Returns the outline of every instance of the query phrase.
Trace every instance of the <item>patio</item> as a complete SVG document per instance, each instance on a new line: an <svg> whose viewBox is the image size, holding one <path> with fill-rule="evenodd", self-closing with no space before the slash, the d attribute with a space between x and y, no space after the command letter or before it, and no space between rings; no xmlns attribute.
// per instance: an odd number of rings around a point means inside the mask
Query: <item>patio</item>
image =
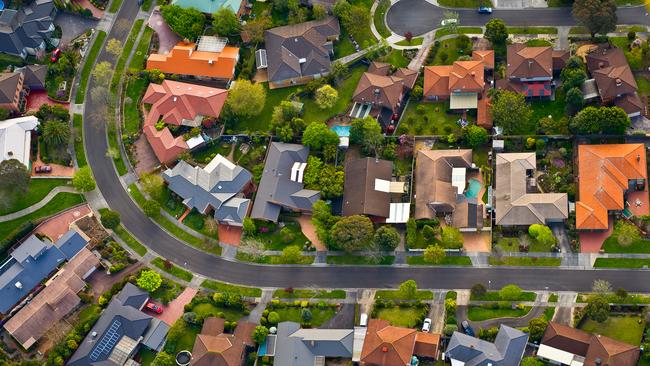
<svg viewBox="0 0 650 366"><path fill-rule="evenodd" d="M613 229L613 218L610 216L608 220L608 230L600 232L583 232L579 234L580 249L581 253L598 253L600 250L604 241L611 236Z"/></svg>
<svg viewBox="0 0 650 366"><path fill-rule="evenodd" d="M55 101L49 99L47 95L47 91L43 90L32 90L26 98L27 102L26 107L26 113L38 111L41 105L47 104L54 105L59 105L64 108L69 109L69 104Z"/></svg>
<svg viewBox="0 0 650 366"><path fill-rule="evenodd" d="M90 214L92 212L90 207L86 204L80 206L74 207L62 212L55 216L47 220L38 226L35 231L43 234L55 241L68 231L71 223L86 215Z"/></svg>

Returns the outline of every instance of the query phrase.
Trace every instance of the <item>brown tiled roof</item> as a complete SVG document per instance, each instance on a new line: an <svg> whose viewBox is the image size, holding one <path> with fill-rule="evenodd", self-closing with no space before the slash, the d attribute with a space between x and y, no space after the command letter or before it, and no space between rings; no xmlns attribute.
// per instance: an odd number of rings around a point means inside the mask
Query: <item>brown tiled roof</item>
<svg viewBox="0 0 650 366"><path fill-rule="evenodd" d="M17 94L21 91L24 78L23 74L19 72L14 72L12 73L0 73L0 104L12 104Z"/></svg>
<svg viewBox="0 0 650 366"><path fill-rule="evenodd" d="M453 66L449 65L442 66L427 66L424 70L424 96L450 96L449 81Z"/></svg>
<svg viewBox="0 0 650 366"><path fill-rule="evenodd" d="M346 163L345 168L345 177L344 192L342 214L346 216L361 214L370 215L381 217L389 217L390 211L390 193L375 190L375 180L379 179L391 181L393 165L391 161L375 159L369 157L351 161Z"/></svg>
<svg viewBox="0 0 650 366"><path fill-rule="evenodd" d="M515 79L526 78L552 77L553 73L553 65L552 48L547 46L545 47L528 47L523 44L513 44L507 46L507 71L506 69L507 78L517 78Z"/></svg>
<svg viewBox="0 0 650 366"><path fill-rule="evenodd" d="M403 79L403 84L408 90L412 89L415 84L416 81L419 73L417 71L406 68L398 68L393 75L395 76Z"/></svg>
<svg viewBox="0 0 650 366"><path fill-rule="evenodd" d="M436 334L420 332L416 332L416 336L414 350L414 355L429 358L435 359L437 358L439 343L440 345L440 334Z"/></svg>
<svg viewBox="0 0 650 366"><path fill-rule="evenodd" d="M474 50L472 53L472 59L478 61L482 61L484 64L485 69L489 70L494 69L495 62L494 59L494 51L492 50Z"/></svg>
<svg viewBox="0 0 650 366"><path fill-rule="evenodd" d="M564 68L570 57L570 51L566 50L553 50L552 52L553 64L553 70L560 70Z"/></svg>
<svg viewBox="0 0 650 366"><path fill-rule="evenodd" d="M541 343L545 345L581 356L586 356L591 335L583 331L567 326L552 322L549 322L542 339Z"/></svg>
<svg viewBox="0 0 650 366"><path fill-rule="evenodd" d="M644 105L641 99L635 91L634 93L630 93L617 98L614 101L614 105L621 108L629 115L636 113L644 113Z"/></svg>
<svg viewBox="0 0 650 366"><path fill-rule="evenodd" d="M249 322L239 322L233 334L223 334L224 320L212 317L205 319L201 333L197 336L192 353L191 366L241 366L244 355L244 352L247 345L252 345L251 340L251 333L256 325Z"/></svg>
<svg viewBox="0 0 650 366"><path fill-rule="evenodd" d="M391 64L375 61L373 61L370 65L367 72L379 75L387 76L389 73L391 68Z"/></svg>
<svg viewBox="0 0 650 366"><path fill-rule="evenodd" d="M393 111L397 111L401 99L405 90L404 83L404 79L396 76L385 76L374 74L369 72L365 72L360 79L353 95L353 102L369 104L391 109Z"/></svg>
<svg viewBox="0 0 650 366"><path fill-rule="evenodd" d="M587 66L593 78L595 79L601 99L606 100L610 100L614 98L618 95L635 93L637 89L637 85L624 53L621 49L607 45L600 45L586 55Z"/></svg>
<svg viewBox="0 0 650 366"><path fill-rule="evenodd" d="M453 65L449 80L449 88L451 92L482 92L484 88L484 64L480 61L456 61Z"/></svg>
<svg viewBox="0 0 650 366"><path fill-rule="evenodd" d="M409 365L415 346L416 331L412 329L390 326L388 321L377 319L371 319L368 324L366 335L360 359L363 365L371 366L404 366Z"/></svg>
<svg viewBox="0 0 650 366"><path fill-rule="evenodd" d="M493 122L491 114L489 112L490 103L490 99L485 91L482 96L478 101L477 110L477 125L478 125L487 129L491 129L493 126Z"/></svg>

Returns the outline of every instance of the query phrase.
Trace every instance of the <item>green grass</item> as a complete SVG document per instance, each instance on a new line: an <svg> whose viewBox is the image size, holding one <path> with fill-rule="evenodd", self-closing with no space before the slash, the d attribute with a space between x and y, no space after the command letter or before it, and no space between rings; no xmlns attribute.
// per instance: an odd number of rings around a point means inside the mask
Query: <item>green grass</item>
<svg viewBox="0 0 650 366"><path fill-rule="evenodd" d="M547 307L544 311L544 317L547 321L551 321L552 320L555 313L555 307Z"/></svg>
<svg viewBox="0 0 650 366"><path fill-rule="evenodd" d="M288 246L297 246L302 248L308 240L303 234L299 223L295 221L286 221L284 227L285 228L276 227L276 230L270 231L265 233L259 232L255 234L255 238L260 240L263 243L266 250L281 250ZM285 241L282 234L280 232L285 229L293 235L294 239L290 241Z"/></svg>
<svg viewBox="0 0 650 366"><path fill-rule="evenodd" d="M221 247L216 243L205 241L190 234L177 226L166 218L161 215L151 218L172 235L184 242L194 247L203 251L217 255L221 255ZM139 190L135 183L128 186L129 192L138 205L142 207L146 199Z"/></svg>
<svg viewBox="0 0 650 366"><path fill-rule="evenodd" d="M647 32L647 28L644 26L637 25L633 26L617 26L616 28L616 32L621 32L626 33L631 31L632 32L637 32L635 33L643 32Z"/></svg>
<svg viewBox="0 0 650 366"><path fill-rule="evenodd" d="M128 78L125 89L125 106L123 109L123 128L125 133L130 134L139 133L141 128L140 101L148 85L148 81L144 78L141 78L136 75ZM145 27L135 52L129 65L129 69L133 70L136 73L144 68L144 65L153 31L150 27ZM130 103L126 103L127 98Z"/></svg>
<svg viewBox="0 0 650 366"><path fill-rule="evenodd" d="M288 292L282 289L279 289L273 292L273 297L277 298L288 299L292 299L296 298L301 299L346 299L346 294L344 290L331 290L333 291L321 290L295 289L291 292Z"/></svg>
<svg viewBox="0 0 650 366"><path fill-rule="evenodd" d="M237 294L247 297L259 297L262 295L262 291L260 288L246 287L234 285L229 284L212 280L204 280L201 285L202 287L218 292L225 292Z"/></svg>
<svg viewBox="0 0 650 366"><path fill-rule="evenodd" d="M638 88L638 92L643 95L650 95L650 81L647 77L641 76L636 76L635 79L637 83Z"/></svg>
<svg viewBox="0 0 650 366"><path fill-rule="evenodd" d="M220 312L224 312L224 319L231 322L234 321L239 321L244 315L243 310L236 309L232 308L220 307L215 305L211 303L203 303L195 305L192 309L198 316L203 317L216 316Z"/></svg>
<svg viewBox="0 0 650 366"><path fill-rule="evenodd" d="M240 261L245 262L257 263L264 264L289 264L282 256L278 255L266 255L259 257L255 256L251 256L250 254L242 252L238 252L235 258ZM305 265L312 264L314 260L315 256L302 256L299 263L290 263L293 264L301 264Z"/></svg>
<svg viewBox="0 0 650 366"><path fill-rule="evenodd" d="M455 38L440 41L440 47L437 52L432 65L452 65L460 56L468 54L471 55L471 51L468 53L464 53L465 51L457 49L456 41L457 42ZM442 54L447 54L447 58L443 61Z"/></svg>
<svg viewBox="0 0 650 366"><path fill-rule="evenodd" d="M201 327L199 326L194 326L187 323L181 318L174 323L169 332L164 348L164 350L174 355L183 350L187 350L191 351L195 342L196 336L200 333Z"/></svg>
<svg viewBox="0 0 650 366"><path fill-rule="evenodd" d="M87 85L89 77L91 72L94 67L95 61L99 53L103 46L104 41L107 35L105 31L99 31L93 44L86 58L82 71L79 86L76 93L75 99L75 103L80 104L84 102Z"/></svg>
<svg viewBox="0 0 650 366"><path fill-rule="evenodd" d="M335 42L334 47L334 59L338 59L345 56L352 54L356 52L355 46L349 38L349 34L344 27L341 27L341 33L339 37L339 40Z"/></svg>
<svg viewBox="0 0 650 366"><path fill-rule="evenodd" d="M379 61L388 63L398 68L407 67L410 62L410 60L404 56L402 50L392 50L391 52L384 56L379 59Z"/></svg>
<svg viewBox="0 0 650 366"><path fill-rule="evenodd" d="M0 216L19 211L40 202L50 191L56 187L68 185L71 181L68 179L46 179L31 179L28 186L28 192L17 197L12 204L6 207L0 207Z"/></svg>
<svg viewBox="0 0 650 366"><path fill-rule="evenodd" d="M465 256L445 256L441 264L434 264L426 262L422 256L409 256L407 259L407 263L410 265L449 265L470 266L472 265L470 257Z"/></svg>
<svg viewBox="0 0 650 366"><path fill-rule="evenodd" d="M412 38L410 42L409 41L405 39L400 41L396 43L396 45L405 46L417 46L422 44L423 42L423 37L414 37L416 38Z"/></svg>
<svg viewBox="0 0 650 366"><path fill-rule="evenodd" d="M412 300L405 297L400 290L377 290L375 295L375 299L392 300ZM418 290L414 300L433 300L433 293L428 290Z"/></svg>
<svg viewBox="0 0 650 366"><path fill-rule="evenodd" d="M355 39L362 48L369 46L376 43L376 39L372 33L369 22L362 27L356 32L352 34ZM375 0L350 0L349 3L363 8L370 14L370 10Z"/></svg>
<svg viewBox="0 0 650 366"><path fill-rule="evenodd" d="M445 296L445 300L450 299L456 300L457 298L457 292L455 291L448 291Z"/></svg>
<svg viewBox="0 0 650 366"><path fill-rule="evenodd" d="M435 39L439 38L443 36L454 34L482 34L483 32L482 28L480 27L457 27L455 31L455 32L447 28L441 28L435 31Z"/></svg>
<svg viewBox="0 0 650 366"><path fill-rule="evenodd" d="M387 38L391 36L391 32L387 27L385 23L385 15L387 11L391 4L390 0L381 0L378 5L375 11L374 18L374 24L378 32L382 37Z"/></svg>
<svg viewBox="0 0 650 366"><path fill-rule="evenodd" d="M439 0L438 3L440 6L456 8L477 8L480 6L492 6L491 1L481 0Z"/></svg>
<svg viewBox="0 0 650 366"><path fill-rule="evenodd" d="M139 42L129 64L129 68L140 70L144 69L146 60L148 56L148 52L152 37L153 33L153 29L145 25L145 29L144 29Z"/></svg>
<svg viewBox="0 0 650 366"><path fill-rule="evenodd" d="M392 265L394 261L395 257L393 256L384 256L380 258L379 263L372 259L364 256L344 255L340 256L328 256L326 261L328 264L349 265Z"/></svg>
<svg viewBox="0 0 650 366"><path fill-rule="evenodd" d="M132 49L134 45L138 35L142 27L144 20L139 18L134 24L125 43L123 45L122 52L119 57L116 64L111 82L111 86L110 89L112 93L116 93L121 79L123 75L125 66Z"/></svg>
<svg viewBox="0 0 650 366"><path fill-rule="evenodd" d="M650 267L650 259L628 258L597 258L594 264L594 268L637 268Z"/></svg>
<svg viewBox="0 0 650 366"><path fill-rule="evenodd" d="M582 26L573 26L575 27L571 27L569 33L571 35L579 34L580 35L589 34L589 32L587 28Z"/></svg>
<svg viewBox="0 0 650 366"><path fill-rule="evenodd" d="M93 317L101 312L102 310L100 306L96 304L88 304L87 306L83 307L81 311L79 313L77 323L81 324L86 322Z"/></svg>
<svg viewBox="0 0 650 366"><path fill-rule="evenodd" d="M471 295L470 298L471 301L503 301L498 291L488 291L485 295L479 296ZM522 292L518 298L513 301L534 301L537 295L533 292Z"/></svg>
<svg viewBox="0 0 650 366"><path fill-rule="evenodd" d="M513 309L509 308L505 309L489 309L484 307L478 306L469 306L468 313L468 319L472 321L482 321L491 319L508 317L512 317L516 318L525 316L532 308L528 306L521 309L517 308Z"/></svg>
<svg viewBox="0 0 650 366"><path fill-rule="evenodd" d="M561 258L543 257L508 257L510 256L503 257L499 260L491 255L488 260L490 265L501 266L549 266L551 267L556 266L560 266L561 262Z"/></svg>
<svg viewBox="0 0 650 366"><path fill-rule="evenodd" d="M650 253L650 240L646 240L642 239L634 241L630 245L624 246L620 245L617 240L614 234L606 239L603 244L602 249L607 253Z"/></svg>
<svg viewBox="0 0 650 366"><path fill-rule="evenodd" d="M603 323L599 323L588 318L581 322L578 328L590 333L593 333L605 336L633 345L640 345L645 325L641 317L632 315L622 316L611 316Z"/></svg>
<svg viewBox="0 0 650 366"><path fill-rule="evenodd" d="M515 237L504 237L499 239L495 245L499 246L506 252L520 252L519 246L520 242L519 238ZM549 244L539 243L531 237L528 237L529 241L529 252L550 252L552 247L553 246Z"/></svg>
<svg viewBox="0 0 650 366"><path fill-rule="evenodd" d="M144 0L142 4L141 8L143 11L148 12L150 9L154 1L155 0Z"/></svg>
<svg viewBox="0 0 650 366"><path fill-rule="evenodd" d="M554 44L553 43L547 40L543 39L533 39L526 41L526 46L533 47L542 47L551 46Z"/></svg>
<svg viewBox="0 0 650 366"><path fill-rule="evenodd" d="M335 308L328 307L321 309L317 307L309 307L313 317L311 323L312 327L318 327L333 317L336 313ZM288 307L284 308L276 308L270 311L276 312L280 317L280 322L287 321L293 321L298 323L302 323L302 315L301 317L302 308L298 307Z"/></svg>
<svg viewBox="0 0 650 366"><path fill-rule="evenodd" d="M449 106L449 102L440 102L430 103L418 102L414 100L410 100L408 105L400 121L398 128L398 133L406 133L409 135L446 135L456 132L460 132L460 126L456 123L460 118L460 114L447 114L446 111ZM424 106L424 114L417 113L417 106Z"/></svg>
<svg viewBox="0 0 650 366"><path fill-rule="evenodd" d="M63 192L57 194L47 205L36 211L28 215L10 221L4 222L0 226L0 240L4 239L14 230L24 223L51 216L64 210L81 203L85 202L84 196L80 194Z"/></svg>
<svg viewBox="0 0 650 366"><path fill-rule="evenodd" d="M139 357L140 357L140 361L139 361L141 366L151 366L157 354L156 352L148 349L144 347L142 347L138 353Z"/></svg>
<svg viewBox="0 0 650 366"><path fill-rule="evenodd" d="M134 237L120 224L116 229L113 230L118 237L123 241L134 251L141 256L144 256L147 252L147 248L143 245Z"/></svg>
<svg viewBox="0 0 650 366"><path fill-rule="evenodd" d="M119 10L123 0L112 0L110 6L108 10L109 13L115 13Z"/></svg>
<svg viewBox="0 0 650 366"><path fill-rule="evenodd" d="M87 165L87 163L84 146L83 139L83 116L79 114L73 114L73 127L75 132L74 146L77 163L80 168Z"/></svg>
<svg viewBox="0 0 650 366"><path fill-rule="evenodd" d="M557 28L553 27L507 27L509 34L557 34L558 32Z"/></svg>
<svg viewBox="0 0 650 366"><path fill-rule="evenodd" d="M161 285L158 289L151 293L151 297L155 299L160 300L163 304L167 304L177 298L184 289L180 284L166 277L162 277L162 281Z"/></svg>
<svg viewBox="0 0 650 366"><path fill-rule="evenodd" d="M558 295L555 293L551 293L549 297L548 302L557 302L558 300Z"/></svg>
<svg viewBox="0 0 650 366"><path fill-rule="evenodd" d="M556 97L555 100L535 100L530 102L531 107L532 111L532 121L538 121L542 118L551 115L555 118L560 118L566 115L565 108L566 104L565 102L564 93L558 90L556 93ZM531 135L535 133L535 131L531 131Z"/></svg>
<svg viewBox="0 0 650 366"><path fill-rule="evenodd" d="M650 296L639 294L629 294L624 298L622 298L613 293L605 295L605 297L608 303L617 304L650 304ZM588 293L580 293L577 298L576 302L587 302L592 294Z"/></svg>
<svg viewBox="0 0 650 366"><path fill-rule="evenodd" d="M156 257L150 262L154 265L160 269L180 279L190 282L193 277L192 273L177 266L172 263L170 269L165 265L165 261L160 257Z"/></svg>
<svg viewBox="0 0 650 366"><path fill-rule="evenodd" d="M421 318L422 310L417 308L401 308L396 306L391 308L382 308L377 310L377 318L387 320L391 325L395 326L409 328L413 328L418 327L421 323Z"/></svg>
<svg viewBox="0 0 650 366"><path fill-rule="evenodd" d="M0 72L5 70L8 66L13 65L11 66L21 67L25 65L25 59L24 61L21 57L5 54L0 54Z"/></svg>

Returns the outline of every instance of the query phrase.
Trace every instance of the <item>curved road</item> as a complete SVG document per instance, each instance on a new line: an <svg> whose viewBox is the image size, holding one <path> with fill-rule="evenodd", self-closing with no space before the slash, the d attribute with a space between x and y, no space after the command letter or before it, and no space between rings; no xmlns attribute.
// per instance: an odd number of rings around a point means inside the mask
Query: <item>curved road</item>
<svg viewBox="0 0 650 366"><path fill-rule="evenodd" d="M407 279L415 279L421 288L468 288L478 282L484 283L489 280L497 287L513 282L527 289L537 289L547 286L552 290L570 290L577 291L590 289L594 279L607 279L616 288L623 287L631 291L650 291L650 271L592 271L564 270L552 268L460 268L456 267L438 268L338 266L267 266L234 262L199 251L175 239L150 220L131 199L121 184L111 159L107 157L106 120L100 104L86 97L84 117L84 142L89 163L92 168L99 189L111 208L120 212L123 224L137 239L160 255L203 276L233 283L265 287L307 287L312 286L336 288L372 288L393 287ZM132 23L138 11L137 1L126 1L117 16L117 20L126 19ZM111 30L107 39L115 38L124 40L130 31L116 28ZM114 57L102 50L97 61L114 61ZM90 80L88 90L92 89L96 82Z"/></svg>
<svg viewBox="0 0 650 366"><path fill-rule="evenodd" d="M503 9L495 9L491 15L478 14L476 9L453 9L459 14L460 26L483 26L492 18L502 18L508 26L572 26L577 24L572 17L570 6L562 8L551 8ZM443 13L448 9L434 5L424 0L400 0L388 10L386 17L386 23L393 32L402 35L409 31L416 35L423 34L440 27L440 23L443 18ZM643 5L635 7L626 7L618 9L617 13L618 19L618 24L641 24L650 25L650 18L645 15L647 11Z"/></svg>

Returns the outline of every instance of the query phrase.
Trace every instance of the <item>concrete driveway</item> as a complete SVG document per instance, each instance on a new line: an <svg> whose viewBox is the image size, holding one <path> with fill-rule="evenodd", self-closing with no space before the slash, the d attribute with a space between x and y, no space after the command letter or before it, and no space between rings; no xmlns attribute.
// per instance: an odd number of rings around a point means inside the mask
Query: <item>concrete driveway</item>
<svg viewBox="0 0 650 366"><path fill-rule="evenodd" d="M333 317L319 327L325 329L351 329L354 325L355 304L343 304L340 311Z"/></svg>
<svg viewBox="0 0 650 366"><path fill-rule="evenodd" d="M67 13L59 13L56 17L54 23L62 28L62 32L61 45L66 46L73 40L88 30L96 27L99 21L94 19L87 18Z"/></svg>

